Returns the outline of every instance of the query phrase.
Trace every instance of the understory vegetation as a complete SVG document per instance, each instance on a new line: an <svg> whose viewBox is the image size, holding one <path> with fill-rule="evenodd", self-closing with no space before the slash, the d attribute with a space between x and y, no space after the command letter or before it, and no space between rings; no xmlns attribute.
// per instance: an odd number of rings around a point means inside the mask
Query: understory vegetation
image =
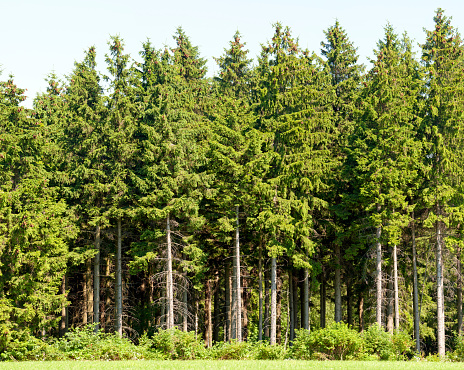
<svg viewBox="0 0 464 370"><path fill-rule="evenodd" d="M280 360L289 359L306 360L407 361L411 360L440 361L439 357L435 355L423 357L414 352L414 342L411 337L402 332L388 333L374 324L362 334L352 329L343 323L333 323L329 327L309 332L303 329L297 331L297 335L291 346L287 344L271 345L267 342L236 342L219 342L209 348L205 347L202 339L196 337L194 332L184 332L175 328L167 330L161 329L152 335L143 334L135 343L126 338L122 338L116 333L95 332L95 326L91 325L70 330L61 338L50 338L46 340L28 336L10 341L8 347L0 355L2 361L31 361L102 360L109 361L122 360ZM464 342L461 338L456 344L455 350L448 352L446 360L456 362L464 361Z"/></svg>

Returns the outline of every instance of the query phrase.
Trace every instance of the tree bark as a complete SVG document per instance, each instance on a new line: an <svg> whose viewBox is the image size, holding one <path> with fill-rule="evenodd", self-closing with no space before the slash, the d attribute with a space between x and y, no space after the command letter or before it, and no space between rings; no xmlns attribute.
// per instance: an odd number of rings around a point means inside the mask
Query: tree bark
<svg viewBox="0 0 464 370"><path fill-rule="evenodd" d="M96 254L94 258L94 286L93 305L94 319L95 329L94 327L95 332L98 332L100 324L100 254L101 234L100 225L96 226L95 241Z"/></svg>
<svg viewBox="0 0 464 370"><path fill-rule="evenodd" d="M205 333L205 344L209 349L212 345L212 317L211 313L212 309L211 304L211 283L210 279L207 279L206 281L205 302L205 316L206 314L205 321L206 328Z"/></svg>
<svg viewBox="0 0 464 370"><path fill-rule="evenodd" d="M397 246L396 243L393 247L393 269L394 277L393 275L394 281L394 297L395 317L395 329L399 331L399 299L398 280L398 276L397 255Z"/></svg>
<svg viewBox="0 0 464 370"><path fill-rule="evenodd" d="M302 301L302 305L301 309L302 313L302 328L309 330L309 273L306 267L303 271L304 275L303 284Z"/></svg>
<svg viewBox="0 0 464 370"><path fill-rule="evenodd" d="M239 231L239 206L236 206L236 224L235 247L235 273L234 271L235 279L235 299L236 303L235 305L236 313L235 311L236 323L236 337L238 342L242 342L242 325L241 312L242 308L241 295L241 279L240 256Z"/></svg>
<svg viewBox="0 0 464 370"><path fill-rule="evenodd" d="M271 316L271 323L270 344L275 346L276 342L277 308L277 289L276 282L277 278L276 263L276 258L272 256L271 263Z"/></svg>
<svg viewBox="0 0 464 370"><path fill-rule="evenodd" d="M381 227L377 227L376 232L376 321L379 327L383 326L382 325L382 268L382 249L380 240L381 234Z"/></svg>
<svg viewBox="0 0 464 370"><path fill-rule="evenodd" d="M462 335L463 330L462 326L463 326L462 298L462 288L461 265L461 247L458 246L456 251L457 255L457 308L458 324L457 330L458 336Z"/></svg>
<svg viewBox="0 0 464 370"><path fill-rule="evenodd" d="M115 332L122 338L122 233L121 218L119 217L117 221L117 243L116 266L116 290L115 295L116 299Z"/></svg>
<svg viewBox="0 0 464 370"><path fill-rule="evenodd" d="M231 293L230 264L229 260L226 260L225 265L225 321L226 319L225 326L225 341L230 341L232 337L231 336Z"/></svg>
<svg viewBox="0 0 464 370"><path fill-rule="evenodd" d="M325 329L326 325L326 285L324 269L323 269L321 274L320 295L320 327Z"/></svg>
<svg viewBox="0 0 464 370"><path fill-rule="evenodd" d="M436 258L437 280L437 331L438 353L442 359L445 355L445 327L444 304L444 295L443 272L442 253L443 245L442 232L442 228L441 221L437 221L436 226Z"/></svg>
<svg viewBox="0 0 464 370"><path fill-rule="evenodd" d="M188 285L186 281L185 286L185 288L184 286L182 301L183 299L183 330L184 332L188 332ZM187 282L187 277L185 274L185 278Z"/></svg>
<svg viewBox="0 0 464 370"><path fill-rule="evenodd" d="M63 337L67 331L68 327L68 311L67 306L64 302L62 305L61 314L60 326L59 335L61 337ZM63 277L61 287L61 293L66 299L67 295L67 291L66 293L67 287L67 278L66 273Z"/></svg>
<svg viewBox="0 0 464 370"><path fill-rule="evenodd" d="M167 329L172 329L174 326L174 302L173 283L172 260L172 243L171 238L170 217L169 213L166 220L167 244L167 280L166 287L167 309Z"/></svg>
<svg viewBox="0 0 464 370"><path fill-rule="evenodd" d="M242 295L243 299L242 306L242 339L243 341L247 341L248 329L248 311L249 299L248 282L246 278L246 276L244 276L242 287ZM243 273L246 274L246 271Z"/></svg>
<svg viewBox="0 0 464 370"><path fill-rule="evenodd" d="M361 334L364 330L364 298L362 292L359 293L358 305L358 309L359 325L359 331Z"/></svg>
<svg viewBox="0 0 464 370"><path fill-rule="evenodd" d="M281 302L282 300L282 293L281 295L282 288L281 290L282 286L281 280L276 278L276 331L276 342L277 344L281 344L281 337L282 331L281 333L282 324L281 326L282 318L282 314L281 316L282 308Z"/></svg>
<svg viewBox="0 0 464 370"><path fill-rule="evenodd" d="M219 274L217 273L216 275L214 293L214 309L213 330L213 336L212 338L213 342L219 342L219 338L220 318L220 289Z"/></svg>
<svg viewBox="0 0 464 370"><path fill-rule="evenodd" d="M417 264L416 242L415 237L415 223L414 210L412 213L412 223L411 227L412 239L413 266L413 296L414 326L415 348L417 353L420 354L421 349L420 348L420 327L419 304L418 298L419 294L418 289Z"/></svg>
<svg viewBox="0 0 464 370"><path fill-rule="evenodd" d="M347 312L347 321L349 326L352 327L353 325L353 316L352 297L352 292L351 281L349 280L348 279L346 284L347 294L346 298Z"/></svg>
<svg viewBox="0 0 464 370"><path fill-rule="evenodd" d="M292 270L290 267L288 274L289 287L288 288L288 303L289 307L288 312L289 317L288 324L289 328L287 329L289 332L289 339L290 343L292 343L294 339L295 329L295 318L294 313L295 315L293 296L293 275Z"/></svg>
<svg viewBox="0 0 464 370"><path fill-rule="evenodd" d="M263 339L263 272L262 249L262 244L260 241L259 247L259 251L258 272L259 296L259 302L258 323L258 341L264 340Z"/></svg>
<svg viewBox="0 0 464 370"><path fill-rule="evenodd" d="M386 297L385 301L386 311L386 329L389 333L393 333L394 329L394 283L393 265L389 264L387 268L388 269L387 280L387 291L384 293ZM393 250L390 245L388 248L388 252L393 258Z"/></svg>
<svg viewBox="0 0 464 370"><path fill-rule="evenodd" d="M335 279L334 283L335 287L334 286L335 292L335 322L342 322L342 310L341 287L341 266L340 245L335 243L335 260L336 264L335 269Z"/></svg>
<svg viewBox="0 0 464 370"><path fill-rule="evenodd" d="M270 297L269 293L270 287L270 283L269 270L265 270L264 274L265 278L265 284L264 282L265 290L264 294L265 298L264 319L264 335L266 338L270 338Z"/></svg>

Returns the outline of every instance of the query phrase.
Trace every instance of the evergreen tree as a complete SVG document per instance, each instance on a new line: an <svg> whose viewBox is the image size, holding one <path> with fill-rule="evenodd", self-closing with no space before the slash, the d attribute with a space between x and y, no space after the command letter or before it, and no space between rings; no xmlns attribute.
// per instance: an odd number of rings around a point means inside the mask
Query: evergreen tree
<svg viewBox="0 0 464 370"><path fill-rule="evenodd" d="M445 246L445 239L451 235L449 227L452 226L452 220L461 219L462 189L459 182L462 177L462 168L460 159L463 155L462 113L464 86L463 82L464 72L462 40L458 32L451 25L451 19L445 16L442 9L438 9L434 18L435 25L433 30L426 31L426 42L422 46L422 59L428 74L426 82L426 97L423 130L427 145L426 156L430 171L427 179L428 185L424 190L424 199L429 208L429 213L425 227L434 228L436 249L437 309L437 331L438 353L442 358L445 354L445 334L443 253Z"/></svg>

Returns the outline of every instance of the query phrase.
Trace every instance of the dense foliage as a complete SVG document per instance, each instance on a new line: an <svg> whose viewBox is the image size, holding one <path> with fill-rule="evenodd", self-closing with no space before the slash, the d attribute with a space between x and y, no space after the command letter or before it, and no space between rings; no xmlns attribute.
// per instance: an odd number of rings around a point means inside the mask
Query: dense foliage
<svg viewBox="0 0 464 370"><path fill-rule="evenodd" d="M461 184L463 163L464 97L464 45L450 19L438 8L433 30L427 31L420 60L413 52L412 41L388 24L369 68L359 64L356 49L338 21L326 30L320 56L301 48L288 27L277 22L271 39L264 44L255 66L238 31L217 61L220 70L215 78L206 78L206 62L181 27L176 31L174 49L157 49L147 40L136 63L125 51L120 37L111 37L104 75L97 70L95 48L91 46L64 82L52 73L47 91L35 98L33 110L23 108L24 91L16 86L11 76L0 84L0 355L2 359L196 359L283 359L407 359L419 353L434 355L463 360L461 259L463 243L464 190Z"/></svg>

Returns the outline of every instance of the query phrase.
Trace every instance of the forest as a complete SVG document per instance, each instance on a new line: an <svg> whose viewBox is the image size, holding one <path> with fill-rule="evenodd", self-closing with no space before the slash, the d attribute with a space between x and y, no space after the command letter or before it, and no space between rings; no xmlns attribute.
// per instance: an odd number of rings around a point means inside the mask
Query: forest
<svg viewBox="0 0 464 370"><path fill-rule="evenodd" d="M124 42L118 35L110 38L104 74L97 69L95 48L91 46L67 77L49 76L47 92L36 95L32 109L23 107L25 89L16 86L12 76L0 82L0 353L24 338L61 338L69 331L92 324L95 332L114 333L134 341L163 329L192 332L210 348L214 343L267 341L271 345L292 343L300 335L341 322L362 333L374 325L389 333L402 332L414 339L414 351L445 356L463 332L461 259L464 246L464 112L464 43L448 16L439 8L434 15L434 29L426 30L419 54L413 51L415 43L388 23L369 66L360 65L356 48L338 20L325 31L319 55L300 48L289 27L276 23L256 62L252 60L238 31L216 60L219 70L216 77L206 77L206 62L181 27L174 33L175 48L157 48L148 41L143 44L138 63L124 51Z"/></svg>

